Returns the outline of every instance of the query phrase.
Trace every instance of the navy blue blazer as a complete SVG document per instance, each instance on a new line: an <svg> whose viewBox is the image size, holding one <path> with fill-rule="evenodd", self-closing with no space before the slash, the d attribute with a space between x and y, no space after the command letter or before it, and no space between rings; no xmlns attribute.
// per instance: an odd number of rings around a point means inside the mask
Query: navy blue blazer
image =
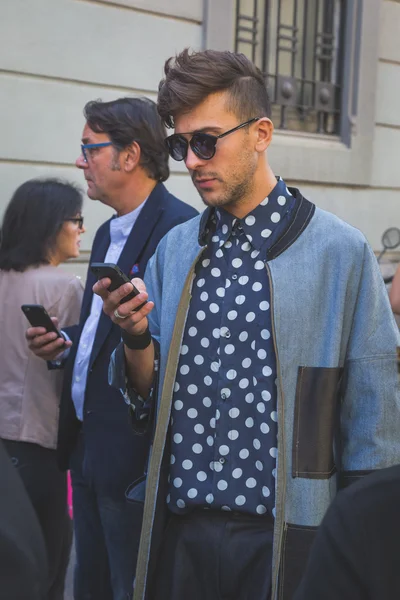
<svg viewBox="0 0 400 600"><path fill-rule="evenodd" d="M128 409L120 393L108 385L108 367L111 354L120 341L120 329L103 312L99 320L89 364L82 424L77 418L71 395L73 367L81 333L90 310L93 293L92 288L96 280L89 269L83 300L79 324L66 330L73 342L70 354L66 360L63 390L61 401L57 451L59 467L63 470L68 469L70 456L82 426L84 431L85 457L90 462L96 485L102 487L104 492L121 497L129 483L143 475L148 452L149 441L147 437L134 435L129 422ZM127 276L143 278L147 263L163 236L176 225L192 218L198 214L195 209L170 194L163 184L157 184L140 213L134 225L117 264ZM103 262L110 243L109 220L98 229L93 244L90 262Z"/></svg>

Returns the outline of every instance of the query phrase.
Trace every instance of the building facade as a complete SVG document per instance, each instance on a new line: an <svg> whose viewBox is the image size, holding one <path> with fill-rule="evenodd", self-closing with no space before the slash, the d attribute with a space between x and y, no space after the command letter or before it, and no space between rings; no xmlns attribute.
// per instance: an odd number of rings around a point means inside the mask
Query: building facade
<svg viewBox="0 0 400 600"><path fill-rule="evenodd" d="M335 213L363 231L374 248L379 251L382 230L400 223L400 169L397 165L397 149L400 144L400 113L397 100L400 93L400 2L396 0L12 0L0 0L0 174L1 182L0 214L15 188L26 179L38 176L59 176L84 185L82 174L75 167L84 120L82 110L88 99L109 100L126 95L143 95L155 99L165 60L185 47L227 49L244 52L264 70L273 103L273 118L276 131L269 158L274 170L319 206ZM83 275L95 230L112 212L100 203L86 200L84 212L88 231L84 237L81 262L68 267ZM167 186L177 196L200 209L202 204L182 163L171 163L171 176Z"/></svg>

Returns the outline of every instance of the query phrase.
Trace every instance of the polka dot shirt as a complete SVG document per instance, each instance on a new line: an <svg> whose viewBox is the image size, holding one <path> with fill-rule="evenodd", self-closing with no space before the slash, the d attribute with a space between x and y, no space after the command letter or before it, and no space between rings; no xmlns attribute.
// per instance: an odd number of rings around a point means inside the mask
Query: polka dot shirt
<svg viewBox="0 0 400 600"><path fill-rule="evenodd" d="M213 211L210 220L208 245L196 267L191 300L180 355L173 395L171 459L167 503L170 510L182 514L195 507L238 511L256 515L273 514L275 498L275 476L277 449L276 361L271 332L270 287L265 263L268 250L287 227L288 217L295 201L280 178L276 186L267 198L241 221L222 208Z"/></svg>

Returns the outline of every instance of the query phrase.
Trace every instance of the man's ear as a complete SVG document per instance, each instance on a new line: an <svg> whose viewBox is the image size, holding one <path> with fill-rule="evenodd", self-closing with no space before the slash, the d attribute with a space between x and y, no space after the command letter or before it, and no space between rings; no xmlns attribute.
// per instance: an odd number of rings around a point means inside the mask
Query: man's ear
<svg viewBox="0 0 400 600"><path fill-rule="evenodd" d="M131 145L126 148L123 153L123 164L122 166L125 172L131 172L140 164L141 150L139 145L135 140Z"/></svg>
<svg viewBox="0 0 400 600"><path fill-rule="evenodd" d="M263 117L256 122L257 132L257 136L255 150L260 153L265 151L269 146L272 140L274 128L272 121L268 117Z"/></svg>

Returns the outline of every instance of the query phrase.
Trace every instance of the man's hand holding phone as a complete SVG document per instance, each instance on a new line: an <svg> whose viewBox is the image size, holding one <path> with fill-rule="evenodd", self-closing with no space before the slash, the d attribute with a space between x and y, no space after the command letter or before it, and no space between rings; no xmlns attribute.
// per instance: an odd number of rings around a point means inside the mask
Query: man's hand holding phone
<svg viewBox="0 0 400 600"><path fill-rule="evenodd" d="M154 303L148 300L148 296L144 282L137 277L131 281L120 270L116 265L93 263L90 268L97 276L99 280L93 287L93 292L101 297L103 301L103 309L113 322L121 328L121 335L124 345L128 377L135 389L145 399L151 388L154 369L154 347L149 330L147 316L154 307Z"/></svg>
<svg viewBox="0 0 400 600"><path fill-rule="evenodd" d="M103 311L110 317L112 321L129 334L135 336L140 336L147 330L148 326L147 316L154 307L154 303L148 300L148 296L144 282L138 278L133 279L131 283L125 283L113 291L108 290L111 284L111 279L107 277L98 281L93 287L93 292L101 297L103 301ZM127 302L121 302L128 294L132 293L134 287L139 293Z"/></svg>

